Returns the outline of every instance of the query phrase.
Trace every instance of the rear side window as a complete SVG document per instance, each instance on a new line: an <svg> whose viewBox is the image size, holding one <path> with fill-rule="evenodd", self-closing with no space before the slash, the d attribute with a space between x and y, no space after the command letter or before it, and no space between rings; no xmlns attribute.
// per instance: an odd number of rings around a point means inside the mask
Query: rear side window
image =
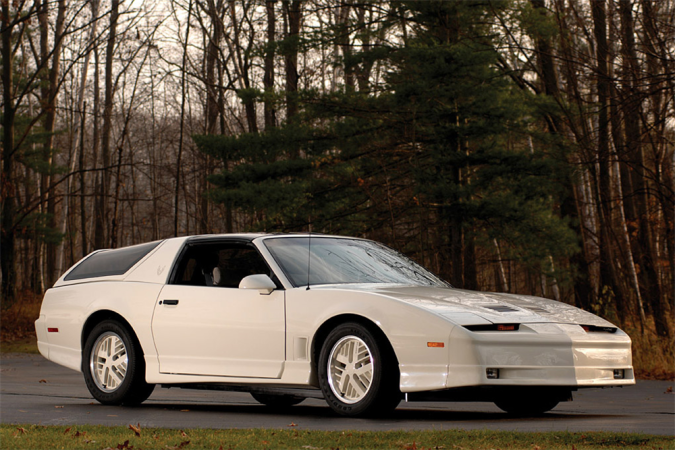
<svg viewBox="0 0 675 450"><path fill-rule="evenodd" d="M65 277L64 281L69 281L90 278L109 276L121 275L125 273L151 251L159 245L161 241L158 241L150 243L117 249L101 251L88 257Z"/></svg>

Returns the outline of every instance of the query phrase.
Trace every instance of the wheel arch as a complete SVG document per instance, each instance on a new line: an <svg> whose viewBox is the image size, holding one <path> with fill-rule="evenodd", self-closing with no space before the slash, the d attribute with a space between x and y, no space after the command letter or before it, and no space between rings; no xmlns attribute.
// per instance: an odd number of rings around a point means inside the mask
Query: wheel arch
<svg viewBox="0 0 675 450"><path fill-rule="evenodd" d="M379 343L383 344L382 350L386 351L392 359L398 369L399 361L395 351L389 339L381 328L373 321L363 316L356 314L342 314L334 316L327 320L318 328L313 337L310 350L311 366L312 371L315 379L318 372L318 361L323 343L331 331L337 326L343 323L352 322L359 323L373 333Z"/></svg>
<svg viewBox="0 0 675 450"><path fill-rule="evenodd" d="M86 341L89 335L96 325L106 320L115 320L119 322L127 329L138 348L145 354L145 352L135 331L128 321L120 314L110 310L98 310L90 315L85 322L82 330L81 339L81 348L84 353Z"/></svg>

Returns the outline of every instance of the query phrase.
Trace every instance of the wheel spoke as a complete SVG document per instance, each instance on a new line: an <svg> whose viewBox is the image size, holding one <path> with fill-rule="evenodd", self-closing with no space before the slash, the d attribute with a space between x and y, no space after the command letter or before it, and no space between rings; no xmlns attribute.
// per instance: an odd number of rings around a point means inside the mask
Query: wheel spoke
<svg viewBox="0 0 675 450"><path fill-rule="evenodd" d="M127 372L128 360L127 349L122 339L115 333L110 331L101 335L94 344L91 354L90 365L91 374L97 387L105 392L113 392L124 382Z"/></svg>
<svg viewBox="0 0 675 450"><path fill-rule="evenodd" d="M334 346L329 357L328 368L329 384L334 394L342 401L346 403L355 403L362 399L368 392L372 383L373 373L373 363L370 350L363 340L355 336L346 336L338 341Z"/></svg>

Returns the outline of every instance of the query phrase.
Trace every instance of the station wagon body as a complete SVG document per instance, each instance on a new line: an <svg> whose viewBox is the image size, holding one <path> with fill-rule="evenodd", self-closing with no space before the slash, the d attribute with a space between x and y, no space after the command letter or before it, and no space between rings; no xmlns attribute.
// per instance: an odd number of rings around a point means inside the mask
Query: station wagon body
<svg viewBox="0 0 675 450"><path fill-rule="evenodd" d="M542 413L567 400L579 388L634 385L630 339L623 331L596 315L557 301L522 295L468 291L454 288L412 261L377 242L355 238L319 235L234 234L179 237L120 249L95 251L67 271L45 295L36 328L39 350L47 359L82 373L93 397L105 404L137 404L147 399L155 386L250 391L258 401L274 407L292 406L309 397L324 398L338 414L359 415L390 411L402 400L493 401L507 412L518 414Z"/></svg>

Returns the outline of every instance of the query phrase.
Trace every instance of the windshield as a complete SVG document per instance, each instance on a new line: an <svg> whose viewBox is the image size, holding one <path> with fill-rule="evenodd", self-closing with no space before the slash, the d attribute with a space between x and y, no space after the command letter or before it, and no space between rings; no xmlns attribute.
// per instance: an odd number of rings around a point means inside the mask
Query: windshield
<svg viewBox="0 0 675 450"><path fill-rule="evenodd" d="M309 251L309 239L304 237L265 238L264 244L295 287L309 285L359 283L388 283L420 286L450 286L408 258L381 244L366 240L311 237L311 257Z"/></svg>

